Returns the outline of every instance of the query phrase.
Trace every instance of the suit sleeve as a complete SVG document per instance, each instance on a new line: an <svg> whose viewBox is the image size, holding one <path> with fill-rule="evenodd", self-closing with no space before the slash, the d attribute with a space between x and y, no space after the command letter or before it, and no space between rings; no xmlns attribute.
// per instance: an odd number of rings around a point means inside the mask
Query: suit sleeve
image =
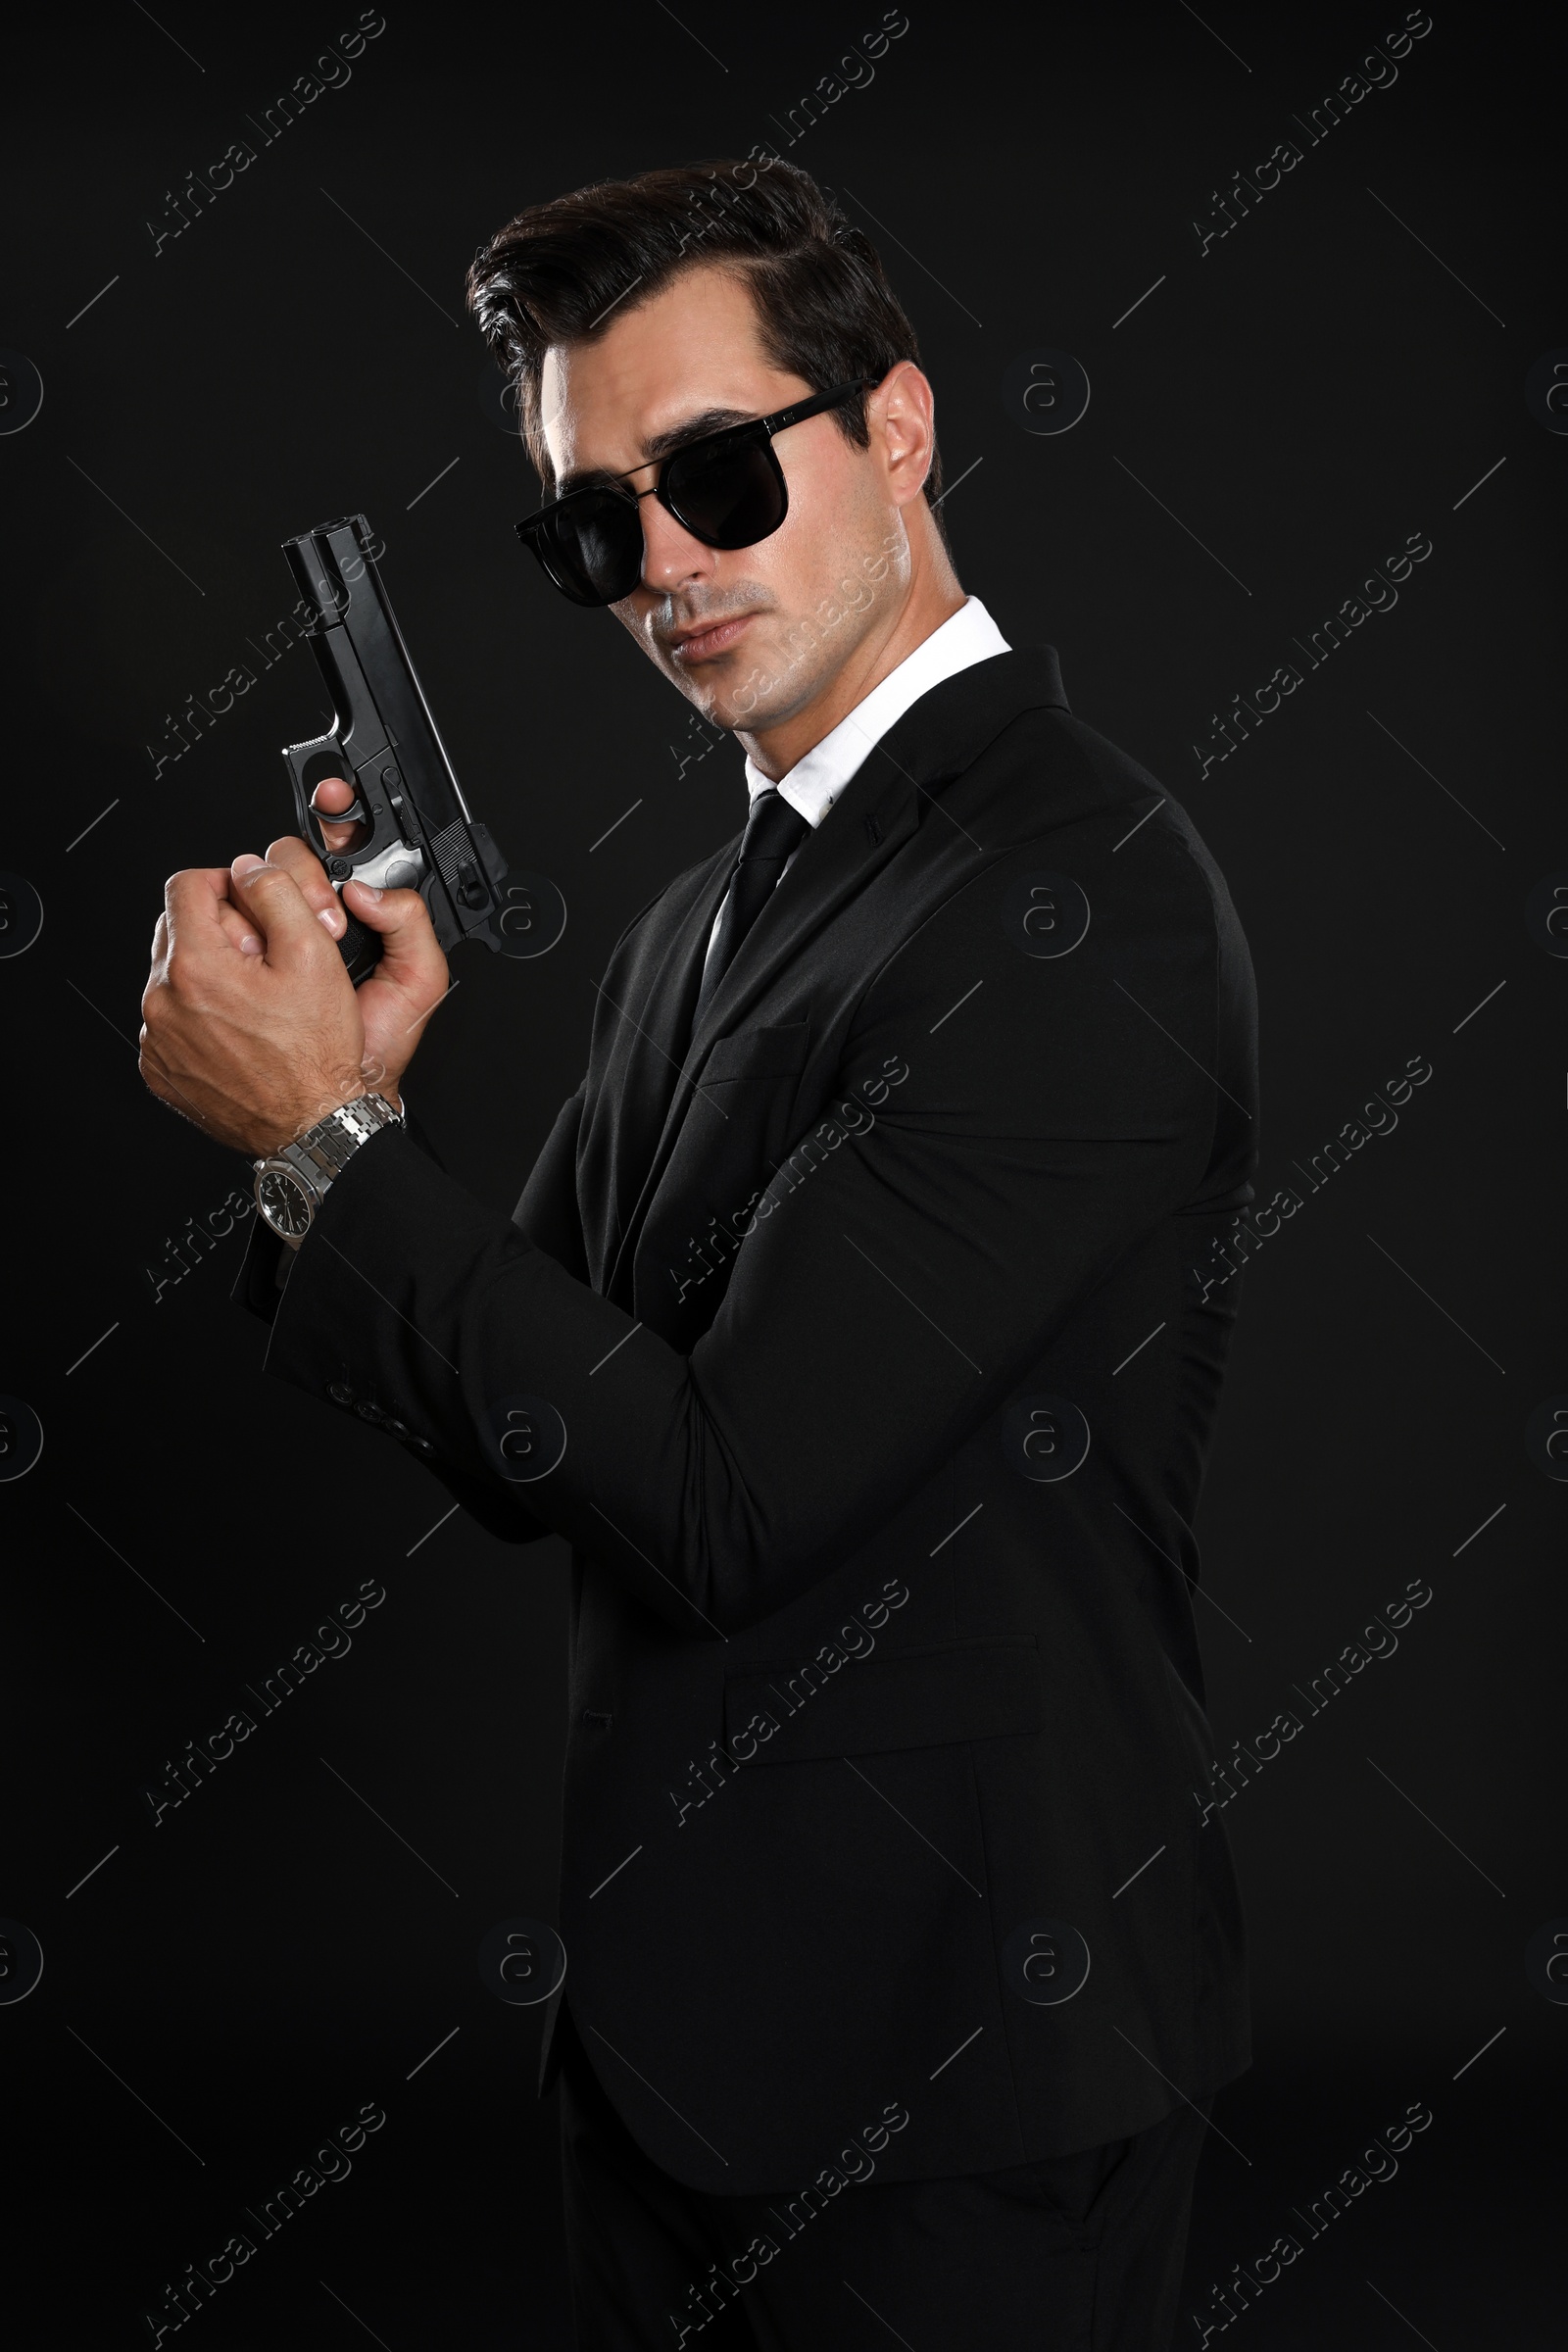
<svg viewBox="0 0 1568 2352"><path fill-rule="evenodd" d="M578 1279L586 1279L586 1258L575 1192L575 1151L587 1082L562 1108L514 1212L514 1223L535 1248L550 1254ZM466 1510L493 1535L511 1543L531 1543L554 1531L523 1508L516 1494L492 1477L475 1477L413 1433L406 1442ZM257 1216L233 1295L263 1320L273 1324L291 1279L297 1278L299 1259ZM408 1422L382 1397L383 1381L349 1378L351 1366L346 1356L333 1386L377 1409L380 1427L408 1428ZM444 1166L426 1131L410 1109L403 1132L419 1154L444 1176ZM368 1351L354 1349L354 1365L368 1364ZM267 1368L277 1369L270 1349Z"/></svg>
<svg viewBox="0 0 1568 2352"><path fill-rule="evenodd" d="M269 1325L275 1319L278 1304L294 1269L297 1257L258 1213L254 1216L242 1263L230 1294L233 1299ZM405 1130L439 1168L444 1165L429 1136L411 1108L405 1103Z"/></svg>
<svg viewBox="0 0 1568 2352"><path fill-rule="evenodd" d="M452 1489L488 1492L499 1526L519 1507L585 1548L680 1632L714 1639L769 1616L850 1556L1013 1389L1074 1308L1155 1225L1198 1194L1209 1163L1224 1074L1216 910L1209 882L1175 832L1155 823L1117 863L1078 849L1096 919L1075 952L1043 958L1017 918L1019 889L1045 861L1038 843L996 858L922 924L866 988L843 1046L839 1111L803 1136L746 1218L719 1313L688 1356L595 1292L542 1241L544 1216L523 1229L478 1204L397 1129L381 1133L352 1158L302 1249L273 1328L268 1369L315 1394L368 1366Z"/></svg>

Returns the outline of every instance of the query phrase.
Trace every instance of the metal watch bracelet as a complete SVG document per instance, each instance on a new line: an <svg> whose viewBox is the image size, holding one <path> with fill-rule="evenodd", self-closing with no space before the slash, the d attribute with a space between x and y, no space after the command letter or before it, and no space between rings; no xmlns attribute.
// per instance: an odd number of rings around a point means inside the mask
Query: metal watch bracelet
<svg viewBox="0 0 1568 2352"><path fill-rule="evenodd" d="M336 1108L303 1135L253 1162L255 1195L262 1219L288 1246L297 1250L314 1220L328 1188L358 1149L388 1125L407 1123L404 1109L396 1109L379 1094L369 1093Z"/></svg>

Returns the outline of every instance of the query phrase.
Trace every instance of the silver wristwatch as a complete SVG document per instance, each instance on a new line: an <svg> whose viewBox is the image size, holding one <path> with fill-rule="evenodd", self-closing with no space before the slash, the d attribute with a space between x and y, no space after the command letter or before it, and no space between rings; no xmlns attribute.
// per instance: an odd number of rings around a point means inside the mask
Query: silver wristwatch
<svg viewBox="0 0 1568 2352"><path fill-rule="evenodd" d="M260 1214L271 1231L292 1249L298 1249L315 1219L328 1186L358 1149L387 1125L405 1123L404 1110L394 1108L379 1095L371 1092L337 1108L296 1140L255 1162L255 1197Z"/></svg>

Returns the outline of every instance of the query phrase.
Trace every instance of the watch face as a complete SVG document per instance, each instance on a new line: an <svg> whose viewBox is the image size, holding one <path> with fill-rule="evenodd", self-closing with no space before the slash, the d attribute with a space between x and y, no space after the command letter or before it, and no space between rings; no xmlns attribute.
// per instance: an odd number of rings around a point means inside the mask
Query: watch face
<svg viewBox="0 0 1568 2352"><path fill-rule="evenodd" d="M272 1230L285 1237L303 1236L312 1221L314 1203L304 1185L287 1170L273 1167L263 1171L258 1180L257 1197L262 1215Z"/></svg>

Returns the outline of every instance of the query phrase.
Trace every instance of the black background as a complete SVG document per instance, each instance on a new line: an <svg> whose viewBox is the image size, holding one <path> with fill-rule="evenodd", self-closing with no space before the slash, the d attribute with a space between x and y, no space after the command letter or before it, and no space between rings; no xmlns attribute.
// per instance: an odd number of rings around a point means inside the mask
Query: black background
<svg viewBox="0 0 1568 2352"><path fill-rule="evenodd" d="M507 1209L584 1058L593 986L611 943L655 887L735 831L744 809L739 752L723 740L693 765L687 713L612 622L555 599L511 535L534 478L480 401L484 357L460 299L468 256L510 212L589 179L763 141L880 10L482 12L397 4L339 87L266 147L250 123L357 12L41 12L20 56L3 156L12 258L0 340L42 371L42 412L0 449L8 514L6 799L0 863L42 895L42 935L0 972L9 1063L2 1388L42 1418L37 1467L2 1489L8 1821L0 1908L43 1942L39 1987L1 2015L18 2346L147 2341L139 2314L368 2099L388 2118L355 2162L191 2324L211 2346L565 2346L554 2111L533 2096L541 2013L491 1999L474 1956L495 1922L553 1915L564 1707L564 1548L493 1543L405 1456L262 1373L263 1329L228 1302L240 1233L154 1298L168 1245L249 1173L146 1095L134 1064L139 999L165 874L263 848L289 820L279 747L327 717L310 654L292 650L185 756L153 773L167 714L216 684L292 603L280 540L356 508L385 536L384 576L468 795L514 861L553 875L571 908L565 939L537 964L465 955L408 1089L459 1179ZM1264 1081L1260 1194L1294 1183L1305 1201L1252 1269L1200 1527L1212 1609L1200 1605L1217 1741L1250 1738L1413 1577L1433 1601L1228 1811L1252 1931L1257 2064L1220 2102L1201 2171L1181 2343L1194 2308L1416 2098L1435 2123L1239 2325L1253 2346L1544 2346L1561 2319L1547 2237L1567 2018L1529 1984L1525 1941L1568 1907L1561 1813L1561 1496L1526 1455L1527 1416L1568 1383L1560 1337L1561 968L1526 935L1526 894L1559 865L1560 477L1568 447L1526 409L1528 368L1567 340L1557 227L1563 53L1541 15L1444 5L1397 74L1315 147L1293 124L1404 11L988 10L910 0L908 31L791 150L881 242L937 387L956 560L1013 642L1054 642L1074 708L1184 797L1228 877L1259 973ZM136 1793L371 1575L388 1594L337 1658L156 1831ZM1414 532L1434 553L1237 755L1200 779L1192 745ZM1002 400L1009 364L1048 347L1077 356L1093 398L1070 434L1031 435ZM1315 1194L1294 1171L1415 1055L1434 1069L1398 1121ZM1287 136L1303 161L1201 258L1191 220ZM257 161L157 254L146 220L239 137Z"/></svg>

